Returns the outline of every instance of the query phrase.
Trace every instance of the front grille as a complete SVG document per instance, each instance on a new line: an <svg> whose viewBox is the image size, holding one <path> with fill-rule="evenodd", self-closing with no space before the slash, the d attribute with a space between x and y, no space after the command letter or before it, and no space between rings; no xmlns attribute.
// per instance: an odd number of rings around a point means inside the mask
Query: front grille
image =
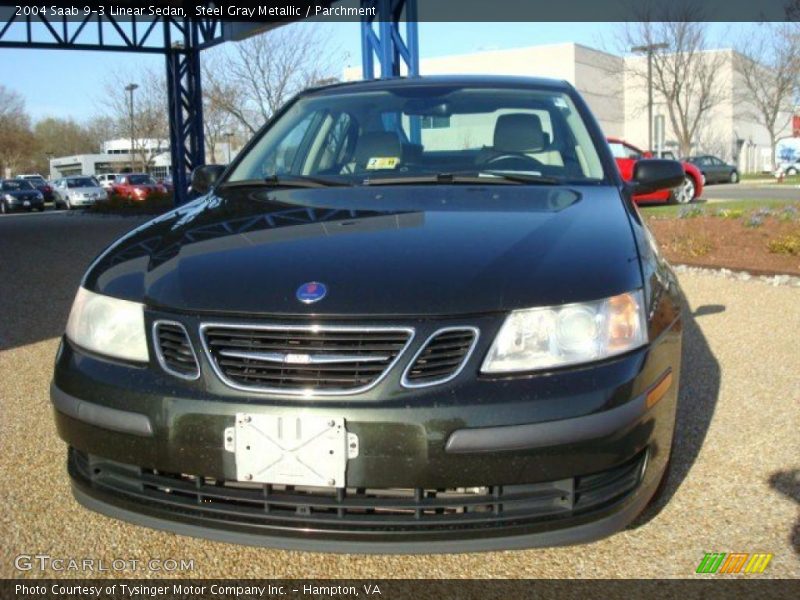
<svg viewBox="0 0 800 600"><path fill-rule="evenodd" d="M335 489L246 483L188 474L171 474L114 462L88 455L70 448L69 468L72 477L121 499L171 512L182 519L188 514L206 520L216 520L223 528L238 523L297 530L340 530L346 526L347 532L403 532L439 529L451 531L508 526L575 516L604 508L628 496L641 481L645 452L623 465L589 476L542 483L437 489L421 488L345 488Z"/></svg>
<svg viewBox="0 0 800 600"><path fill-rule="evenodd" d="M153 326L153 339L159 363L164 370L175 376L188 379L195 379L199 377L199 364L185 328L182 324L171 321L156 321Z"/></svg>
<svg viewBox="0 0 800 600"><path fill-rule="evenodd" d="M226 384L239 389L270 392L297 393L312 392L322 394L355 393L368 389L377 383L394 364L411 341L413 330L404 328L367 328L291 326L256 326L205 324L201 328L205 348L217 373Z"/></svg>
<svg viewBox="0 0 800 600"><path fill-rule="evenodd" d="M419 387L444 383L454 378L460 371L468 358L477 341L478 331L474 328L446 328L438 331L432 335L422 348L405 372L403 379L403 385L407 387Z"/></svg>

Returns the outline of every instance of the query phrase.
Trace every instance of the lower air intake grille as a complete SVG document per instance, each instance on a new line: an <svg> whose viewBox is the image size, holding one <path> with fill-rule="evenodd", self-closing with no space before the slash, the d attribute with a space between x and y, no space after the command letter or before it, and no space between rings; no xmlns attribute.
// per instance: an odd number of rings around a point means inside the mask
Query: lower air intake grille
<svg viewBox="0 0 800 600"><path fill-rule="evenodd" d="M156 348L158 361L164 370L171 374L181 378L192 379L199 377L199 365L187 333L182 324L170 321L157 321L154 326L154 344Z"/></svg>
<svg viewBox="0 0 800 600"><path fill-rule="evenodd" d="M437 331L429 338L406 371L402 383L407 387L420 387L443 383L452 379L458 374L468 358L477 341L478 331L474 328L448 328Z"/></svg>
<svg viewBox="0 0 800 600"><path fill-rule="evenodd" d="M311 392L321 394L354 393L366 390L376 384L394 364L411 340L413 330L404 328L357 328L326 326L251 326L206 324L201 327L205 347L218 374L226 384L240 389L269 392L296 393Z"/></svg>
<svg viewBox="0 0 800 600"><path fill-rule="evenodd" d="M538 483L447 488L343 488L335 489L239 482L198 475L169 473L111 461L69 448L69 473L79 482L143 510L158 510L179 520L198 518L205 526L214 525L226 529L251 526L261 534L275 527L284 533L294 530L307 535L316 531L345 537L360 533L388 535L399 532L423 532L438 529L451 536L467 528L480 531L541 521L572 517L602 509L627 497L640 484L645 452L624 464L590 476Z"/></svg>

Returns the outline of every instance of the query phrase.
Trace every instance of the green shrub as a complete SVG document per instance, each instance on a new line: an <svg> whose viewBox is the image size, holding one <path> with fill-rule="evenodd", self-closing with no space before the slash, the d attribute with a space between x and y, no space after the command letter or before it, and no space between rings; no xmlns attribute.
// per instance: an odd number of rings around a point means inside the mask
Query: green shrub
<svg viewBox="0 0 800 600"><path fill-rule="evenodd" d="M723 208L717 210L715 214L718 217L728 219L739 219L744 215L744 211L740 209L729 209Z"/></svg>

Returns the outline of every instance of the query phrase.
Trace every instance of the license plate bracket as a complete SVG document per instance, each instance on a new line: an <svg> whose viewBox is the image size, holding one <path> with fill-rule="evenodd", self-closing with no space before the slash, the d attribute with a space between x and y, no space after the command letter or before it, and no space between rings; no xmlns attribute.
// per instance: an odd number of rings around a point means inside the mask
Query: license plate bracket
<svg viewBox="0 0 800 600"><path fill-rule="evenodd" d="M225 449L235 454L236 480L246 482L323 487L345 487L347 460L358 456L358 438L353 434L347 432L343 418L302 415L277 415L250 413L237 413L234 427L226 428L224 433Z"/></svg>

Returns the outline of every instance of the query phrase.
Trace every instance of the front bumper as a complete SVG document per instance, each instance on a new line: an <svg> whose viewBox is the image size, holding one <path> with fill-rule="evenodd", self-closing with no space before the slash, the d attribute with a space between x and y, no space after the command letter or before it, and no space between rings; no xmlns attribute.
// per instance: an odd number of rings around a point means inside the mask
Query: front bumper
<svg viewBox="0 0 800 600"><path fill-rule="evenodd" d="M43 208L44 204L44 199L27 198L27 199L15 198L11 200L6 199L5 202L9 210L30 210Z"/></svg>
<svg viewBox="0 0 800 600"><path fill-rule="evenodd" d="M525 547L583 542L602 537L621 529L642 510L662 477L672 441L680 364L680 321L676 321L650 347L596 365L521 378L483 380L468 372L447 385L393 394L379 387L365 398L328 398L312 401L295 398L262 399L246 394L228 394L209 382L183 383L153 367L135 368L98 359L64 342L58 356L52 393L58 434L70 445L70 470L76 499L91 509L143 525L233 542L312 550L359 552L442 552ZM263 412L291 416L300 410L305 414L342 417L359 439L360 456L347 462L347 488L330 496L303 489L301 501L286 491L260 486L257 499L237 490L230 501L217 496L237 486L233 456L224 450L223 431L232 425L237 412ZM675 381L657 405L647 408L647 391L670 369ZM451 497L467 488L479 488L475 498ZM475 514L461 505L483 507ZM598 489L581 488L593 480ZM483 353L480 348L473 360L479 363Z"/></svg>

